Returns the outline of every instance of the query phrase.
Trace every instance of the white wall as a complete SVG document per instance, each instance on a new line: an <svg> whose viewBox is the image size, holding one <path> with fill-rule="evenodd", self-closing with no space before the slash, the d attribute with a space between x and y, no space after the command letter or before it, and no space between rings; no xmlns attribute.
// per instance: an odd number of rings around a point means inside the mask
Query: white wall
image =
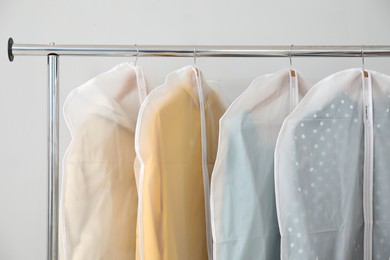
<svg viewBox="0 0 390 260"><path fill-rule="evenodd" d="M51 0L0 0L0 67L0 134L0 260L46 259L47 183L46 124L47 108L47 70L45 57L15 57L14 63L9 63L6 54L6 43L9 36L13 36L16 43L44 43L113 44L259 44L390 44L390 0L330 0L324 1L302 0L289 1L267 0L243 0L239 1L225 0L206 1L154 0L127 1L123 0L101 1ZM255 77L281 69L289 65L288 59L260 59L198 58L198 65L209 79L219 80L231 99L241 93ZM64 58L60 60L61 105L71 89L122 61L133 60L132 58ZM345 68L362 66L359 58L295 58L292 63L313 83L332 73ZM151 85L162 83L167 73L192 62L192 59L174 58L140 58L138 62L143 67ZM390 58L366 59L366 67L390 74ZM61 125L61 159L69 140L69 134L62 118Z"/></svg>

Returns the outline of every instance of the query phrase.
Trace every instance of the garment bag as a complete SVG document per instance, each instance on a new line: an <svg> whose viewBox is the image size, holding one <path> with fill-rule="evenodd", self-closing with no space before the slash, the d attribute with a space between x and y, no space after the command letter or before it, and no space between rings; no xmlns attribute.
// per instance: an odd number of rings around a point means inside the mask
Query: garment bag
<svg viewBox="0 0 390 260"><path fill-rule="evenodd" d="M372 71L368 71L371 77L373 104L373 165L372 200L373 198L372 209L373 224L372 227L372 259L390 259L390 161L389 157L390 153L390 76Z"/></svg>
<svg viewBox="0 0 390 260"><path fill-rule="evenodd" d="M390 162L387 158L390 150L390 112L390 77L376 72L364 72L360 69L350 69L335 74L317 83L303 99L296 109L285 121L280 132L275 153L275 184L278 218L281 234L281 259L389 259L390 211L388 204L390 193Z"/></svg>
<svg viewBox="0 0 390 260"><path fill-rule="evenodd" d="M211 210L214 246L214 260L238 259L242 260L257 259L279 259L280 236L277 222L274 189L274 178L273 163L274 149L278 133L284 119L297 104L301 96L307 92L308 86L294 70L286 69L276 73L260 77L253 81L246 91L234 101L220 121L220 128L218 152L211 183Z"/></svg>
<svg viewBox="0 0 390 260"><path fill-rule="evenodd" d="M209 180L213 167L217 150L218 122L225 110L225 105L219 94L205 82L200 71L193 67L185 67L168 75L165 83L161 86L152 91L141 108L136 131L136 146L137 160L135 167L138 177L139 206L137 259L150 260L196 260L207 259L211 254L211 234L209 226Z"/></svg>
<svg viewBox="0 0 390 260"><path fill-rule="evenodd" d="M61 259L78 260L98 259L115 260L135 259L136 222L137 214L137 193L133 165L135 157L134 136L137 117L140 104L146 95L145 83L141 69L128 63L123 63L85 83L71 92L66 101L64 108L64 115L72 136L72 141L66 152L63 163L63 169L60 224L60 251Z"/></svg>

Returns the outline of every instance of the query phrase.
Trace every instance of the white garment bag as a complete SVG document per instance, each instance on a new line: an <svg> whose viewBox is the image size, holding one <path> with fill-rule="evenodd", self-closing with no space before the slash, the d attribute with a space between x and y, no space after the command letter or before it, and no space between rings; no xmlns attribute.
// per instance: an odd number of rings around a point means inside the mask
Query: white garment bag
<svg viewBox="0 0 390 260"><path fill-rule="evenodd" d="M241 260L258 259L270 260L279 258L280 237L277 220L274 191L274 178L273 163L274 149L278 133L284 119L298 103L301 96L305 94L309 88L298 73L289 69L285 69L276 73L260 77L253 81L246 91L235 100L221 119L217 158L212 176L211 187L211 210L214 260Z"/></svg>
<svg viewBox="0 0 390 260"><path fill-rule="evenodd" d="M128 63L122 63L109 71L99 75L72 91L68 97L64 106L64 115L72 136L72 140L64 157L63 166L62 189L60 211L60 253L61 259L75 260L123 260L135 259L137 206L137 193L133 165L135 159L134 140L135 127L140 104L146 95L145 83L141 69Z"/></svg>
<svg viewBox="0 0 390 260"><path fill-rule="evenodd" d="M168 75L165 83L153 90L143 104L140 111L136 131L135 143L137 158L135 165L139 197L137 253L137 260L203 260L212 259L209 208L209 181L216 155L218 140L218 122L225 110L225 103L217 88L212 87L204 79L200 70L192 66L186 66Z"/></svg>
<svg viewBox="0 0 390 260"><path fill-rule="evenodd" d="M390 259L390 209L389 205L390 191L390 162L388 158L390 150L390 77L376 72L364 72L360 69L350 69L332 75L316 84L302 100L296 109L286 119L279 134L275 154L275 185L278 220L281 233L281 259L332 259L336 260L355 259Z"/></svg>

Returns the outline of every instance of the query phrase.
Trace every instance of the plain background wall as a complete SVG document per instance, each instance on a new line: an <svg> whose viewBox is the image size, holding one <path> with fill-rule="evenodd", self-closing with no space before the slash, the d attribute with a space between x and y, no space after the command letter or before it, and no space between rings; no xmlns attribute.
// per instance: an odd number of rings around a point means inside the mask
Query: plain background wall
<svg viewBox="0 0 390 260"><path fill-rule="evenodd" d="M0 260L46 259L47 213L47 62L45 57L15 57L14 63L9 63L6 53L6 42L11 35L16 43L111 44L210 44L236 45L295 44L390 44L390 0L329 0L325 1L301 0L290 1L270 0L243 0L239 1L225 0L206 1L154 0L127 1L123 0L103 1L99 0L54 0L0 0L0 120L1 124L0 163ZM207 79L218 80L224 91L231 100L239 94L257 77L289 66L288 58L263 59L219 58L197 58L197 64L204 72ZM94 76L109 69L122 61L134 61L134 58L93 58L61 57L60 63L61 106L70 91ZM294 58L293 64L311 84L339 70L352 67L361 67L361 58ZM150 86L154 87L163 82L167 73L193 62L191 58L141 58L137 62L143 67ZM366 58L366 68L390 74L390 58ZM70 140L69 132L61 117L60 139L61 158Z"/></svg>

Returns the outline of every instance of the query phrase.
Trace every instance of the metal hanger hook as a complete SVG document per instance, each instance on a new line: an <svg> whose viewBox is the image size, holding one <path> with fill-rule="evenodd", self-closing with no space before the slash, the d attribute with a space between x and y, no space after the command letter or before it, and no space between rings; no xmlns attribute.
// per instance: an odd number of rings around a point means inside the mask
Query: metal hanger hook
<svg viewBox="0 0 390 260"><path fill-rule="evenodd" d="M289 57L290 67L292 67L292 49L294 45L295 44L291 44L289 51Z"/></svg>
<svg viewBox="0 0 390 260"><path fill-rule="evenodd" d="M194 45L194 49L193 60L193 65L196 66L196 60L197 54L196 49L196 45Z"/></svg>
<svg viewBox="0 0 390 260"><path fill-rule="evenodd" d="M362 68L364 72L365 70L365 62L364 57L365 59L364 54L364 49L365 47L363 43L362 45L361 52L362 64Z"/></svg>
<svg viewBox="0 0 390 260"><path fill-rule="evenodd" d="M136 58L134 64L136 67L137 63L139 56L139 48L137 44L135 44L135 46L137 50Z"/></svg>

